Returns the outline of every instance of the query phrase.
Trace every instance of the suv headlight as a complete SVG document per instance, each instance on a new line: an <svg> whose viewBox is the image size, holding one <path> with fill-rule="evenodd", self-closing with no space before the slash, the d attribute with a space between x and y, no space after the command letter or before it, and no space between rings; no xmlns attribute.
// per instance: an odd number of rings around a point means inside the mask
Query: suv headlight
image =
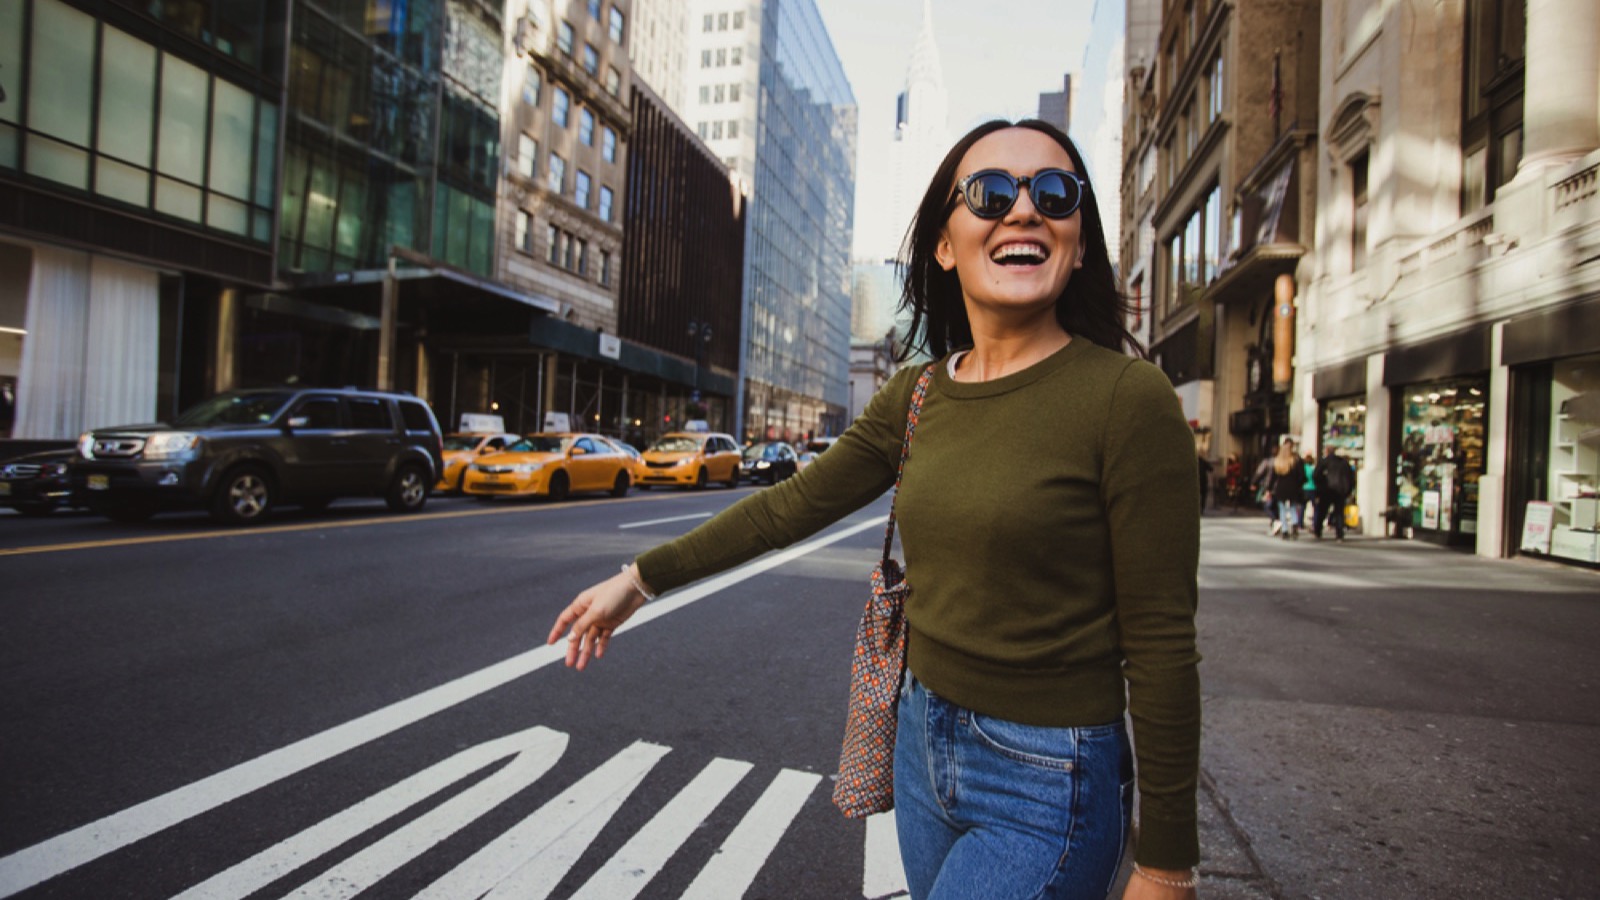
<svg viewBox="0 0 1600 900"><path fill-rule="evenodd" d="M540 470L544 465L540 463L524 463L515 466L515 472L519 474L532 474Z"/></svg>
<svg viewBox="0 0 1600 900"><path fill-rule="evenodd" d="M200 437L196 434L184 432L165 432L151 435L146 442L143 455L146 459L168 459L192 457L200 442Z"/></svg>

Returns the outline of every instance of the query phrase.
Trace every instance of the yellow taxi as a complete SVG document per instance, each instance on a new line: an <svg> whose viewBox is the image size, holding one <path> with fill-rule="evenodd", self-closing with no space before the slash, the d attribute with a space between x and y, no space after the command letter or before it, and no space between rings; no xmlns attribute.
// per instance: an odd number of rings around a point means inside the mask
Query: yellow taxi
<svg viewBox="0 0 1600 900"><path fill-rule="evenodd" d="M631 444L615 438L605 438L609 443L630 458L630 474L635 485L641 485L649 470L644 461L641 452Z"/></svg>
<svg viewBox="0 0 1600 900"><path fill-rule="evenodd" d="M738 445L730 435L710 432L678 432L665 435L654 442L642 453L647 473L638 481L641 487L660 485L701 488L714 481L733 487L738 485L741 472L741 455Z"/></svg>
<svg viewBox="0 0 1600 900"><path fill-rule="evenodd" d="M582 433L538 433L521 438L501 452L481 457L467 466L462 482L463 493L481 497L542 495L557 501L564 499L572 492L608 492L617 497L626 496L632 483L632 459L600 435Z"/></svg>
<svg viewBox="0 0 1600 900"><path fill-rule="evenodd" d="M467 433L444 436L443 449L444 464L434 490L444 492L460 491L467 465L481 456L499 452L519 440L519 435L500 433Z"/></svg>

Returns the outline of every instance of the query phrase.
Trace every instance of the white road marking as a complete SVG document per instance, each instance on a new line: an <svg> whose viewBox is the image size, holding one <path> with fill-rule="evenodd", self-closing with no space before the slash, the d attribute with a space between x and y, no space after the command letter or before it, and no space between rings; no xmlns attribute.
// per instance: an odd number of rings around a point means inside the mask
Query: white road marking
<svg viewBox="0 0 1600 900"><path fill-rule="evenodd" d="M540 753L523 753L500 770L362 850L287 895L285 900L343 900L357 895L533 783L555 764L566 744L566 735L551 732Z"/></svg>
<svg viewBox="0 0 1600 900"><path fill-rule="evenodd" d="M412 900L458 900L486 896L485 900L540 900L547 898L601 830L669 748L637 741L478 851L420 893Z"/></svg>
<svg viewBox="0 0 1600 900"><path fill-rule="evenodd" d="M541 726L491 741L463 751L404 780L185 891L173 900L240 900L328 852L504 757L516 754L516 758L499 771L449 803L454 803L476 790L480 800L477 815L541 777L556 763L566 748L569 736ZM389 870L409 860L408 856L394 860ZM439 831L429 844L437 842L450 832ZM487 795L479 789L489 786ZM353 859L334 872L349 866Z"/></svg>
<svg viewBox="0 0 1600 900"><path fill-rule="evenodd" d="M784 769L755 803L679 900L740 900L822 777L816 774Z"/></svg>
<svg viewBox="0 0 1600 900"><path fill-rule="evenodd" d="M653 525L705 518L709 518L713 513L702 513L628 523L617 525L618 529L628 529Z"/></svg>
<svg viewBox="0 0 1600 900"><path fill-rule="evenodd" d="M483 694L565 658L564 644L534 649L400 701L21 850L0 859L0 898L8 897L250 793ZM729 572L674 593L643 608L617 632L641 625L807 554L884 523L882 515L761 558Z"/></svg>
<svg viewBox="0 0 1600 900"><path fill-rule="evenodd" d="M894 812L890 812L867 817L866 824L865 853L862 894L863 898L884 898L904 896L909 894L898 845Z"/></svg>
<svg viewBox="0 0 1600 900"><path fill-rule="evenodd" d="M572 900L630 900L638 895L690 835L753 767L751 763L717 758L710 763L619 850L602 867L572 898Z"/></svg>

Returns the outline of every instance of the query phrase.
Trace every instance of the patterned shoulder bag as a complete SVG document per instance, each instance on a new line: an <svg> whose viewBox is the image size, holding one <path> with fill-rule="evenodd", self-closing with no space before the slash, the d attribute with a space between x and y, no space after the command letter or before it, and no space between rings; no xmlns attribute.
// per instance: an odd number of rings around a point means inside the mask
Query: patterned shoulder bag
<svg viewBox="0 0 1600 900"><path fill-rule="evenodd" d="M897 703L905 666L906 636L904 604L911 590L900 564L891 555L896 522L895 509L901 480L923 400L937 365L929 364L917 382L910 403L881 559L871 575L871 594L858 627L853 658L847 721L838 774L832 799L846 817L857 818L893 809L893 763L897 721Z"/></svg>

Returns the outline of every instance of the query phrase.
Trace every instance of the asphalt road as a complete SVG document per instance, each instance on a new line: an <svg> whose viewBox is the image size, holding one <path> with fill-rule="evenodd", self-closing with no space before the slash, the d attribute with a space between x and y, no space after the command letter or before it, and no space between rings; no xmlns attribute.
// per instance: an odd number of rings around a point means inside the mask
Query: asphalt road
<svg viewBox="0 0 1600 900"><path fill-rule="evenodd" d="M657 601L589 672L570 672L541 643L555 614L576 593L643 549L689 528L754 488L496 505L437 497L420 517L390 516L379 503L344 501L318 517L285 511L266 529L220 530L200 516L164 516L134 527L73 514L40 521L0 515L0 722L0 896L79 898L234 897L479 897L627 897L878 898L902 890L885 822L846 822L827 801L842 729L850 646L887 505L882 500L802 546ZM1596 745L1600 579L1593 573L1528 563L1487 562L1411 542L1289 543L1267 538L1253 518L1207 517L1204 535L1201 624L1206 726L1202 812L1206 897L1595 897Z"/></svg>

